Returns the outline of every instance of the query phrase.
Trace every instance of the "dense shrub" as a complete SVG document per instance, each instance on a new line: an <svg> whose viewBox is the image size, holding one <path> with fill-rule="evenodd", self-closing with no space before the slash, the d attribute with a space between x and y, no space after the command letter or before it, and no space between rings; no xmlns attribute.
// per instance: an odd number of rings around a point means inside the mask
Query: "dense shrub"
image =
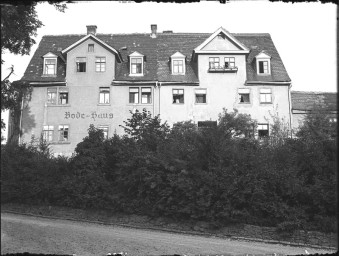
<svg viewBox="0 0 339 256"><path fill-rule="evenodd" d="M230 112L224 109L220 115L218 126L200 129L191 121L175 123L171 128L157 116L153 117L146 111L132 113L131 118L126 121L124 127L126 134L122 136L115 135L111 138L105 140L102 131L90 126L87 137L77 145L73 158L52 157L45 143L15 146L7 145L2 147L1 175L2 181L1 193L3 202L16 202L61 205L73 207L111 209L128 213L139 213L154 216L169 216L173 218L203 220L218 223L244 223L275 226L282 232L290 232L297 228L335 231L337 192L336 175L336 152L337 146L333 131L328 128L320 129L325 135L315 133L314 129L319 125L334 128L324 118L312 116L306 119L305 124L296 138L289 138L290 133L282 121L276 117L273 131L270 138L260 141L253 138L253 129L256 124L248 115L240 114L236 111Z"/></svg>

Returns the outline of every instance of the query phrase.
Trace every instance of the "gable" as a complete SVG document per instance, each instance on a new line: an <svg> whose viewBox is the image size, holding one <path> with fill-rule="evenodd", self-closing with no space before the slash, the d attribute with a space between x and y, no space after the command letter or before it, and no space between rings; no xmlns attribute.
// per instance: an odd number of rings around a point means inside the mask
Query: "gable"
<svg viewBox="0 0 339 256"><path fill-rule="evenodd" d="M116 55L118 62L121 62L122 60L120 53L118 51L95 36L91 34L88 35L82 38L73 44L67 47L66 49L62 50L62 54L65 54L83 44L84 44L90 40L93 42L94 42L101 46L110 52ZM86 45L87 47L87 44Z"/></svg>
<svg viewBox="0 0 339 256"><path fill-rule="evenodd" d="M269 59L272 57L269 55L264 51L260 52L257 56L256 54L256 59Z"/></svg>
<svg viewBox="0 0 339 256"><path fill-rule="evenodd" d="M43 55L43 58L57 58L57 55L56 55L51 52L46 53L48 54Z"/></svg>
<svg viewBox="0 0 339 256"><path fill-rule="evenodd" d="M227 36L221 37L220 37L217 35L205 46L200 50L215 51L236 51L241 50L240 47L237 46L232 42L230 40Z"/></svg>

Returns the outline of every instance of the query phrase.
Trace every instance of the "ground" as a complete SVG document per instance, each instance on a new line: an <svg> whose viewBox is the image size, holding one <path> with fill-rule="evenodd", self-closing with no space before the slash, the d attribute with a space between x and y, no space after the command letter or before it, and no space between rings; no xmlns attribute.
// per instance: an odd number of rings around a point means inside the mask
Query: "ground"
<svg viewBox="0 0 339 256"><path fill-rule="evenodd" d="M53 254L100 255L106 255L110 252L125 252L129 255L151 255L178 254L183 255L212 254L236 255L237 254L305 254L305 250L312 254L317 253L329 253L334 252L329 250L321 250L304 247L296 247L273 244L235 240L226 238L206 237L195 235L182 234L153 230L129 228L113 225L105 225L80 221L74 221L59 219L37 217L18 214L7 213L1 212L1 254L18 252L17 253L23 252Z"/></svg>

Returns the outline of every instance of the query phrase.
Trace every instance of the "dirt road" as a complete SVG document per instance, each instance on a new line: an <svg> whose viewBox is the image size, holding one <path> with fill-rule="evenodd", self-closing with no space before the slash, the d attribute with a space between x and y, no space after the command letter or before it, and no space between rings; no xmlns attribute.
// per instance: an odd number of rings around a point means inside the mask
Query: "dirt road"
<svg viewBox="0 0 339 256"><path fill-rule="evenodd" d="M305 249L310 253L328 253L329 251L293 247L271 244L259 243L217 238L210 238L198 236L170 233L158 231L136 229L74 221L51 219L6 213L1 213L1 254L17 252L23 252L53 254L99 255L106 255L110 252L125 252L129 255L152 255L175 254L185 255L208 254L271 254L275 253L280 254L305 254Z"/></svg>

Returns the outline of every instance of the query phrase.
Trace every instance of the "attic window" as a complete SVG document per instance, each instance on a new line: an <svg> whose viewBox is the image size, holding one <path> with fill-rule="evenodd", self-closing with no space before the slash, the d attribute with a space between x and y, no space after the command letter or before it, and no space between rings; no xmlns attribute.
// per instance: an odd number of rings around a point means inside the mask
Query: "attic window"
<svg viewBox="0 0 339 256"><path fill-rule="evenodd" d="M171 66L172 74L175 75L184 75L186 70L185 67L185 60L186 56L179 52L177 52L171 56Z"/></svg>
<svg viewBox="0 0 339 256"><path fill-rule="evenodd" d="M226 39L226 37L223 33L219 33L217 36L218 39Z"/></svg>
<svg viewBox="0 0 339 256"><path fill-rule="evenodd" d="M265 51L261 51L256 57L256 60L257 74L262 75L269 75L271 72L270 62L271 56L269 56Z"/></svg>
<svg viewBox="0 0 339 256"><path fill-rule="evenodd" d="M56 75L57 59L58 58L44 58L44 75Z"/></svg>
<svg viewBox="0 0 339 256"><path fill-rule="evenodd" d="M131 58L131 74L142 74L142 58Z"/></svg>

